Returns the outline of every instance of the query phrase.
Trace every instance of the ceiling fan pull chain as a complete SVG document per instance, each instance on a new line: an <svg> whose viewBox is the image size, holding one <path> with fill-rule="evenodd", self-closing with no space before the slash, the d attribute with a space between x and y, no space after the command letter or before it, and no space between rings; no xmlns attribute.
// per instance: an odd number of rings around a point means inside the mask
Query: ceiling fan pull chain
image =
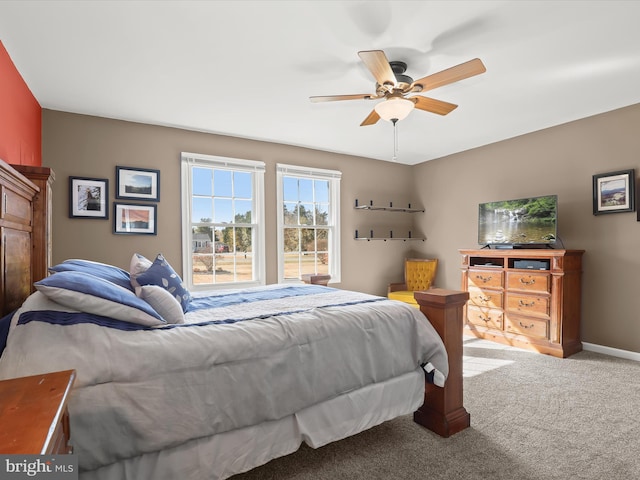
<svg viewBox="0 0 640 480"><path fill-rule="evenodd" d="M394 150L393 159L391 159L395 162L397 160L398 144L397 123L397 119L392 119L394 132Z"/></svg>

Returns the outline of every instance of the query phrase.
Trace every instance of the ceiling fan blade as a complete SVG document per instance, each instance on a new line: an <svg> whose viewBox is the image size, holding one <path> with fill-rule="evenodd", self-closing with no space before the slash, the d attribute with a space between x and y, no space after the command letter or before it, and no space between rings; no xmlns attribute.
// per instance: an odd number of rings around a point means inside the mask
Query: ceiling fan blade
<svg viewBox="0 0 640 480"><path fill-rule="evenodd" d="M358 54L363 62L372 74L379 85L393 87L396 85L396 77L384 52L380 50L373 50L371 51L360 51Z"/></svg>
<svg viewBox="0 0 640 480"><path fill-rule="evenodd" d="M373 124L377 123L380 118L379 114L374 110L371 111L371 112L360 125L361 126L373 125Z"/></svg>
<svg viewBox="0 0 640 480"><path fill-rule="evenodd" d="M477 58L431 75L426 76L413 82L410 89L411 91L417 86L422 87L418 91L425 91L430 90L458 81L483 73L487 70L481 60Z"/></svg>
<svg viewBox="0 0 640 480"><path fill-rule="evenodd" d="M433 113L441 115L446 115L455 109L458 105L453 104L446 102L427 97L421 96L413 96L408 99L415 103L415 108Z"/></svg>
<svg viewBox="0 0 640 480"><path fill-rule="evenodd" d="M368 100L380 98L378 96L370 94L351 94L349 95L343 95L321 96L314 96L310 97L311 102L315 103L322 102L336 101L349 100Z"/></svg>

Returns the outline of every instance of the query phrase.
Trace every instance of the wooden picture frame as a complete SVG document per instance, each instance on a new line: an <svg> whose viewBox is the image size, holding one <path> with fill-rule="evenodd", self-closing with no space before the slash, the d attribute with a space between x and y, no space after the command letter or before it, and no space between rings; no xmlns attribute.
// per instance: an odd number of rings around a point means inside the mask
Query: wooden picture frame
<svg viewBox="0 0 640 480"><path fill-rule="evenodd" d="M123 199L149 201L159 201L160 197L160 171L152 169L135 168L116 166L116 199Z"/></svg>
<svg viewBox="0 0 640 480"><path fill-rule="evenodd" d="M76 218L108 219L108 189L109 181L106 179L69 176L69 218Z"/></svg>
<svg viewBox="0 0 640 480"><path fill-rule="evenodd" d="M136 234L157 235L157 206L146 204L129 204L114 202L114 234Z"/></svg>
<svg viewBox="0 0 640 480"><path fill-rule="evenodd" d="M593 214L598 215L612 213L631 212L635 211L635 169L631 169L607 173L593 175Z"/></svg>

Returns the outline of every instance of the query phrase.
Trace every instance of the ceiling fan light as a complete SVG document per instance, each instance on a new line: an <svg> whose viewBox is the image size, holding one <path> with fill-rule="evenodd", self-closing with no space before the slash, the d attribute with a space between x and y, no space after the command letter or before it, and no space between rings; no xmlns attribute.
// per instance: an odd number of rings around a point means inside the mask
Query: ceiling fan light
<svg viewBox="0 0 640 480"><path fill-rule="evenodd" d="M374 109L382 119L389 121L396 120L396 121L401 120L407 117L414 107L414 102L405 98L399 97L392 97L375 105Z"/></svg>

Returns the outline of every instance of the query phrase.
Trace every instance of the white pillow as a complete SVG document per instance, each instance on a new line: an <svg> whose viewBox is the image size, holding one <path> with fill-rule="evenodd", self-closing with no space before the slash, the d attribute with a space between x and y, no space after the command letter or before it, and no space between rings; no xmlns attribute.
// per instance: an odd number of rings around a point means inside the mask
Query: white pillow
<svg viewBox="0 0 640 480"><path fill-rule="evenodd" d="M137 281L137 277L145 272L154 263L142 255L135 252L131 260L129 269L131 285L136 289L140 287L139 283Z"/></svg>
<svg viewBox="0 0 640 480"><path fill-rule="evenodd" d="M181 324L185 322L185 316L180 304L172 294L162 287L155 285L147 285L136 288L136 293L138 297L144 300L169 324Z"/></svg>

